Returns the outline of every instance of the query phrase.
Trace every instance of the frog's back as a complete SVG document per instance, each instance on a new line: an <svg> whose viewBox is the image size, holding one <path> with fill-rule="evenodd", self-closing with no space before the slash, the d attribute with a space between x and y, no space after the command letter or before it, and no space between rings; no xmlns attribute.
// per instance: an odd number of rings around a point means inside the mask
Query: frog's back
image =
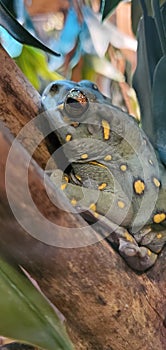
<svg viewBox="0 0 166 350"><path fill-rule="evenodd" d="M110 221L128 228L132 234L138 233L140 229L144 226L155 224L161 224L165 226L166 220L166 194L163 185L166 186L165 176L166 170L159 161L153 148L144 132L141 130L134 118L111 104L111 101L100 93L95 84L87 81L83 81L79 83L75 83L68 81L52 83L48 86L43 95L43 103L46 109L51 110L48 114L49 120L63 146L64 152L73 169L69 178L69 182L75 187L72 187L72 196L78 199L72 202L93 209L95 216L100 215L106 216ZM80 188L88 188L87 199L81 200ZM98 197L95 203L93 201L93 191L97 191ZM65 192L71 186L65 185Z"/></svg>

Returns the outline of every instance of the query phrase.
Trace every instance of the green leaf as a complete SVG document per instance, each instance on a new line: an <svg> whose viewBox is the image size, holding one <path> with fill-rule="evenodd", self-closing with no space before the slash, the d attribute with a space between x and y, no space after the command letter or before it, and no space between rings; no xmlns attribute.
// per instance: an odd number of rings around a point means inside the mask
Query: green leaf
<svg viewBox="0 0 166 350"><path fill-rule="evenodd" d="M166 37L166 1L161 8L161 12L163 27L164 27L165 35Z"/></svg>
<svg viewBox="0 0 166 350"><path fill-rule="evenodd" d="M9 0L3 0L3 4L10 12L15 18L16 16L16 11L15 6L16 0L11 0L13 1ZM19 1L21 0L17 0Z"/></svg>
<svg viewBox="0 0 166 350"><path fill-rule="evenodd" d="M24 74L34 87L38 90L40 90L41 81L41 77L44 80L52 81L57 80L64 80L63 76L55 72L50 71L48 67L48 64L46 55L42 52L37 49L30 47L24 45L22 51L21 55L15 59L16 62Z"/></svg>
<svg viewBox="0 0 166 350"><path fill-rule="evenodd" d="M131 5L131 15L132 29L134 34L136 35L139 21L141 16L142 16L142 9L140 3L140 1L136 0L132 0Z"/></svg>
<svg viewBox="0 0 166 350"><path fill-rule="evenodd" d="M136 35L137 30L140 18L142 17L143 13L141 6L140 1L136 0L132 0L131 5L131 11L132 27L133 33ZM148 15L151 16L153 15L151 0L144 0L144 1L146 5ZM160 0L159 2L161 6L164 0Z"/></svg>
<svg viewBox="0 0 166 350"><path fill-rule="evenodd" d="M111 14L111 13L115 8L122 0L101 0L100 5L100 11L102 14L102 20L104 20L107 16Z"/></svg>
<svg viewBox="0 0 166 350"><path fill-rule="evenodd" d="M46 46L40 41L34 37L23 27L21 25L13 16L9 11L4 4L2 0L0 0L0 25L6 29L10 34L12 36L18 41L21 43L35 47L45 51L56 56L60 56L61 55L57 53Z"/></svg>
<svg viewBox="0 0 166 350"><path fill-rule="evenodd" d="M164 28L163 23L161 12L159 1L153 0L152 0L152 4L154 17L156 26L157 29L160 42L163 54L164 55L166 55L166 37Z"/></svg>
<svg viewBox="0 0 166 350"><path fill-rule="evenodd" d="M138 29L138 39L137 62L137 67L133 79L133 85L136 91L138 99L140 106L142 122L142 126L145 132L153 144L154 140L155 131L153 128L152 116L151 95L151 91L153 80L153 76L156 65L162 56L162 52L154 20L152 17L145 15L140 21Z"/></svg>
<svg viewBox="0 0 166 350"><path fill-rule="evenodd" d="M15 339L23 343L28 343L49 350L73 350L73 347L70 342L64 328L54 310L46 298L38 291L24 274L21 269L14 267L7 263L4 259L0 258L0 312L1 316L0 325L0 334L5 337Z"/></svg>
<svg viewBox="0 0 166 350"><path fill-rule="evenodd" d="M166 164L166 116L165 118L166 104L165 92L166 90L166 56L163 56L157 65L154 74L154 78L152 92L152 104L153 120L156 138L155 143L160 155L161 160Z"/></svg>

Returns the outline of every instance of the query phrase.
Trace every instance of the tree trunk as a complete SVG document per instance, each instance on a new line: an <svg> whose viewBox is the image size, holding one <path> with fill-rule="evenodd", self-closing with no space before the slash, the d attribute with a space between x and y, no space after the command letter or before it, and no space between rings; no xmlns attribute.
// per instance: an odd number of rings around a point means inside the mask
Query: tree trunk
<svg viewBox="0 0 166 350"><path fill-rule="evenodd" d="M7 166L6 189L5 188L5 169L10 147L13 139L25 124L40 112L40 96L26 80L15 64L1 48L0 85L0 117L2 121L0 136L0 172L0 240L1 252L18 264L22 265L36 280L44 293L65 316L67 329L76 349L100 350L136 350L140 349L147 350L157 349L162 350L166 349L166 271L165 267L166 257L166 249L162 252L155 266L146 273L140 275L131 270L117 253L103 240L94 244L90 244L91 237L98 239L97 235L90 226L87 226L82 247L70 248L66 245L67 237L63 231L59 248L55 240L59 232L58 227L74 228L73 241L77 239L82 225L87 225L80 216L70 212L70 205L65 204L69 212L60 209L59 200L65 201L60 191L55 190L48 177L44 180L44 173L42 169L47 162L49 155L44 141L37 149L33 160L28 152L33 153L33 136L40 132L35 127L28 137L20 137L23 146L16 142L16 152L11 156ZM25 180L25 166L29 161L29 186L33 200L39 211L48 222L45 231L45 237L39 234L35 236L21 227L12 212L10 207L14 208L18 220L24 219L24 224L29 219L32 224L32 229L36 225L40 228L41 223L36 216L35 210L27 199L24 192ZM54 196L55 205L50 201L48 194ZM52 232L52 224L56 229ZM10 201L10 206L7 197L7 193ZM47 184L47 192L44 188Z"/></svg>

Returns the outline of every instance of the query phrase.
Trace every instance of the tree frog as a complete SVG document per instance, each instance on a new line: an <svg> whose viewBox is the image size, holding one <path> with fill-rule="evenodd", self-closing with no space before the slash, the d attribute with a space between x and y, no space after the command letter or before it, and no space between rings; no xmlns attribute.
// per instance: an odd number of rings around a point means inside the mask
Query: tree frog
<svg viewBox="0 0 166 350"><path fill-rule="evenodd" d="M98 222L99 229L111 244L117 248L120 254L133 269L140 271L145 271L155 263L158 255L166 241L166 170L147 137L134 118L119 108L111 104L111 100L103 95L98 89L96 85L89 81L83 80L77 83L70 81L56 81L49 84L43 92L42 101L47 117L52 129L56 134L63 149L69 165L67 173L63 172L52 172L51 178L55 185L60 187L74 207L88 215L94 222Z"/></svg>

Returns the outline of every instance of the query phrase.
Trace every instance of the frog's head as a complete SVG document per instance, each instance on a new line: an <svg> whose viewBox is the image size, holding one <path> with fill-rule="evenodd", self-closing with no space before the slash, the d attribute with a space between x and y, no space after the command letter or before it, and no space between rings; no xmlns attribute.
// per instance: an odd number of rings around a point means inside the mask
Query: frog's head
<svg viewBox="0 0 166 350"><path fill-rule="evenodd" d="M98 89L96 85L91 82L85 80L78 83L67 81L56 81L47 86L43 93L42 100L43 105L46 111L46 115L53 130L59 138L61 144L66 144L65 151L68 159L72 162L86 162L92 160L98 160L103 158L103 154L108 153L111 157L113 163L117 164L117 160L122 163L132 157L136 150L143 148L148 141L142 131L142 134L134 118L129 115L118 108L112 105L110 99L104 96Z"/></svg>
<svg viewBox="0 0 166 350"><path fill-rule="evenodd" d="M70 81L59 81L53 82L47 86L42 95L42 103L46 111L46 116L50 124L53 131L55 132L59 139L61 144L65 144L69 141L75 141L67 147L69 148L73 146L77 150L77 143L79 143L79 148L84 146L84 150L88 147L87 142L87 138L91 139L94 138L101 141L103 136L101 116L98 106L111 105L111 100L103 95L98 89L97 85L87 80L82 80L81 82L77 83ZM82 140L82 144L80 146L80 139Z"/></svg>
<svg viewBox="0 0 166 350"><path fill-rule="evenodd" d="M119 136L115 134L113 130L110 130L111 123L116 125L116 128L123 129L123 117L118 124L117 114L112 105L110 99L106 97L100 92L95 84L84 79L83 81L76 83L69 81L57 81L50 84L47 87L44 91L42 97L42 103L46 111L46 116L50 124L53 131L55 132L59 139L61 144L67 144L68 151L69 153L72 147L72 155L73 153L73 149L78 162L77 154L81 155L82 152L88 152L90 158L94 158L101 148L105 147L106 142L113 144L119 143ZM111 142L110 139L110 133L112 133ZM97 145L97 141L100 141L100 145ZM116 117L116 123L113 122ZM72 141L69 146L69 141ZM96 142L94 144L94 138ZM76 159L73 156L72 159Z"/></svg>
<svg viewBox="0 0 166 350"><path fill-rule="evenodd" d="M77 83L70 81L56 81L49 84L44 91L42 97L42 101L44 106L47 110L55 108L59 105L64 104L66 111L69 115L74 113L78 115L83 113L86 109L88 105L88 102L102 102L109 101L110 104L110 99L104 96L98 89L96 84L87 80L83 80ZM70 110L70 105L72 107ZM76 109L76 111L73 110Z"/></svg>

